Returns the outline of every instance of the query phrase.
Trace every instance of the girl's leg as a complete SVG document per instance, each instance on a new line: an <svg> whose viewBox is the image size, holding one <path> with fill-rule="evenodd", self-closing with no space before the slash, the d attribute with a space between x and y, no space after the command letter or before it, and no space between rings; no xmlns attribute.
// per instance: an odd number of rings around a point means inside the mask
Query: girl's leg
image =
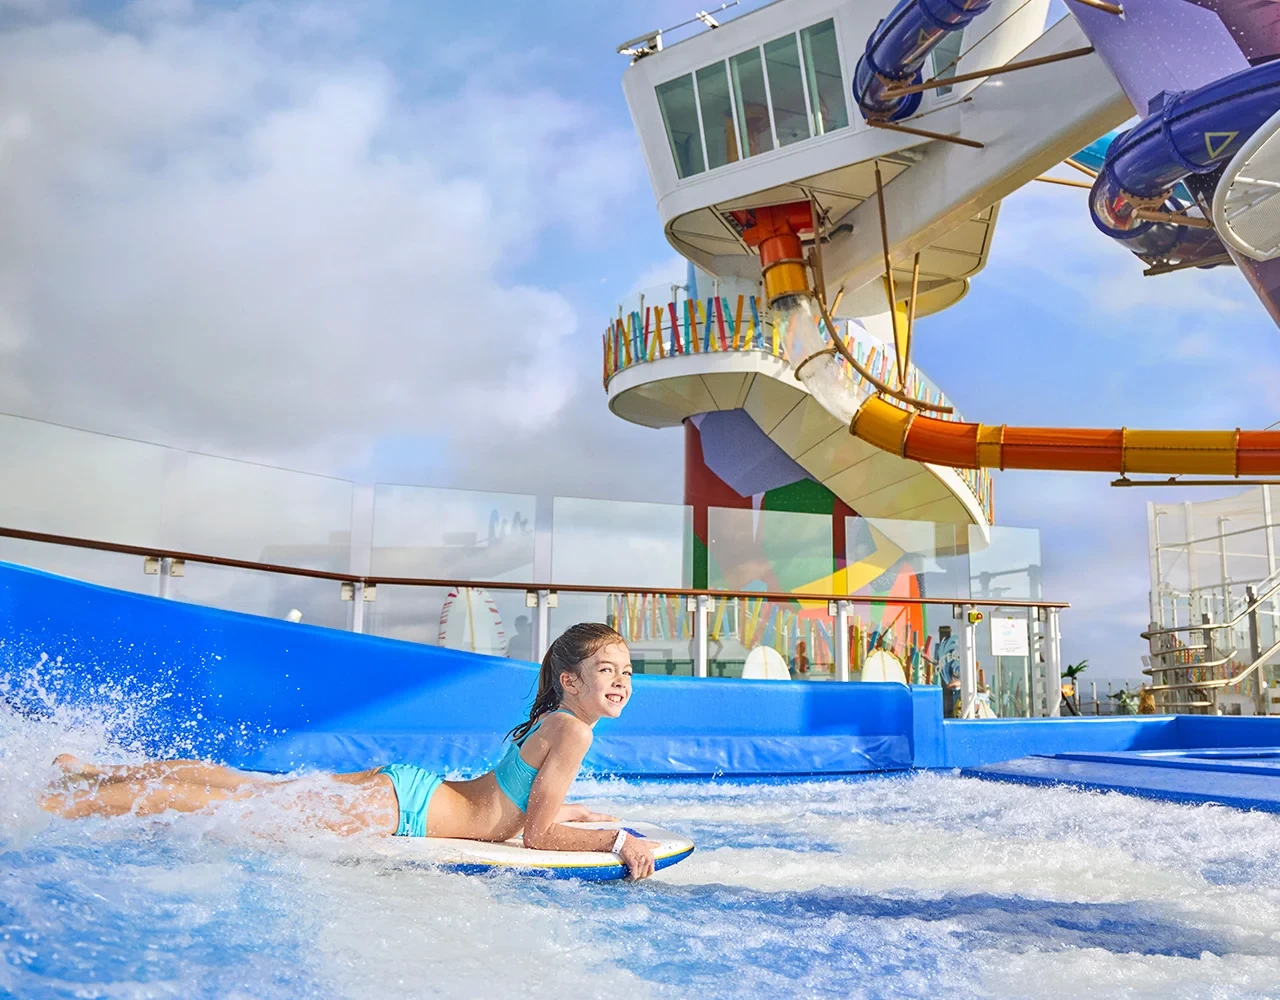
<svg viewBox="0 0 1280 1000"><path fill-rule="evenodd" d="M178 781L216 789L235 790L247 784L259 784L265 780L261 776L195 760L175 760L151 762L135 766L125 765L100 767L82 762L70 754L62 754L55 761L69 779L97 780L103 782Z"/></svg>
<svg viewBox="0 0 1280 1000"><path fill-rule="evenodd" d="M43 797L39 803L44 810L71 819L99 816L109 817L132 813L141 816L148 816L170 809L182 812L194 812L202 810L217 802L245 798L253 793L249 788L238 792L228 789L194 784L183 781L113 780L90 789L54 792Z"/></svg>

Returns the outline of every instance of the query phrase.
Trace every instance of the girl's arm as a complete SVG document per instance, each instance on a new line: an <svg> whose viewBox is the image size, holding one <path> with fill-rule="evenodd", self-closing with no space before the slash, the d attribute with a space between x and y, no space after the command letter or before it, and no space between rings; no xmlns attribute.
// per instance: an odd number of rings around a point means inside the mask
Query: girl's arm
<svg viewBox="0 0 1280 1000"><path fill-rule="evenodd" d="M617 830L582 830L561 825L557 820L569 788L577 775L592 738L591 730L583 725L557 726L558 732L532 786L524 829L524 842L527 847L542 850L611 852L617 835ZM654 858L645 840L628 835L619 853L634 879L644 878L653 873Z"/></svg>

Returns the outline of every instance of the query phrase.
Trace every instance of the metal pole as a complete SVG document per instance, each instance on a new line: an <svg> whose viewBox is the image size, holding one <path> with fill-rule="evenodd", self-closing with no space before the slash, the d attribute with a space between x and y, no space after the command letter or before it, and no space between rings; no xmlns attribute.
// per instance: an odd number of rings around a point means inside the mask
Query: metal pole
<svg viewBox="0 0 1280 1000"><path fill-rule="evenodd" d="M976 712L977 680L976 659L976 624L971 620L970 613L977 609L967 604L964 608L963 632L964 636L964 648L961 666L961 707L960 718L972 719Z"/></svg>
<svg viewBox="0 0 1280 1000"><path fill-rule="evenodd" d="M709 639L709 614L711 607L711 600L707 594L698 594L693 600L694 621L693 626L693 658L694 676L704 678L708 676Z"/></svg>
<svg viewBox="0 0 1280 1000"><path fill-rule="evenodd" d="M1163 627L1163 603L1160 596L1161 591L1160 544L1158 514L1155 510L1155 502L1147 502L1149 537L1149 564L1151 588L1149 598L1151 612L1150 619L1160 623L1159 627Z"/></svg>
<svg viewBox="0 0 1280 1000"><path fill-rule="evenodd" d="M1197 616L1200 612L1195 550L1194 541L1194 526L1193 505L1188 500L1184 505L1184 523L1188 581L1188 625L1194 624Z"/></svg>
<svg viewBox="0 0 1280 1000"><path fill-rule="evenodd" d="M534 658L536 662L541 662L545 656L550 644L550 628L549 613L551 605L551 595L549 589L539 589L536 593L536 610L533 641L534 645Z"/></svg>
<svg viewBox="0 0 1280 1000"><path fill-rule="evenodd" d="M172 572L172 559L169 557L162 557L159 562L158 577L158 596L163 599L170 599L170 584Z"/></svg>
<svg viewBox="0 0 1280 1000"><path fill-rule="evenodd" d="M849 617L849 601L839 600L831 603L834 605L835 655L836 680L846 682L850 680Z"/></svg>
<svg viewBox="0 0 1280 1000"><path fill-rule="evenodd" d="M1059 612L1059 608L1048 608L1047 634L1045 641L1045 678L1050 691L1049 700L1051 704L1048 716L1059 717L1061 713L1062 676L1061 671L1061 638ZM1079 692L1076 688L1073 693L1079 707Z"/></svg>
<svg viewBox="0 0 1280 1000"><path fill-rule="evenodd" d="M352 590L352 608L351 631L362 635L365 627L365 584L361 582L354 582Z"/></svg>
<svg viewBox="0 0 1280 1000"><path fill-rule="evenodd" d="M1231 593L1225 536L1225 525L1232 519L1224 516L1219 516L1217 520L1218 524L1218 536L1220 567L1220 576L1222 583L1223 611L1220 621L1226 621L1230 619Z"/></svg>

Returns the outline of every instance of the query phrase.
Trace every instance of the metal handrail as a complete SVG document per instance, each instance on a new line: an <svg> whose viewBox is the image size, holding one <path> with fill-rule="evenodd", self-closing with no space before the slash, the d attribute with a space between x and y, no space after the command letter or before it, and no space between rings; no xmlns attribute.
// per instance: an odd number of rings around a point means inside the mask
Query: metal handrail
<svg viewBox="0 0 1280 1000"><path fill-rule="evenodd" d="M1152 690L1200 689L1209 690L1234 686L1243 682L1253 673L1266 663L1276 652L1280 651L1280 640L1277 640L1273 645L1242 671L1233 677L1227 678L1220 678L1193 683L1173 685L1153 686ZM1215 666L1221 663L1205 664L1184 665L1184 669L1201 669L1207 666Z"/></svg>
<svg viewBox="0 0 1280 1000"><path fill-rule="evenodd" d="M1145 631L1140 634L1141 638L1148 639L1158 636L1176 634L1189 631L1214 631L1235 626L1251 612L1257 610L1259 606L1280 591L1280 574L1275 581L1267 591L1256 595L1251 603L1247 603L1232 619L1218 623L1210 623L1192 624Z"/></svg>
<svg viewBox="0 0 1280 1000"><path fill-rule="evenodd" d="M0 526L0 536L16 539L145 557L163 558L201 564L365 585L432 587L469 587L496 590L515 590L597 594L654 594L672 596L756 599L785 602L808 601L843 601L922 606L955 606L999 608L1036 608L1067 609L1070 602L1007 600L988 600L973 598L926 598L871 595L709 589L652 586L648 587L443 579L354 574L290 566L195 553L155 546L142 546Z"/></svg>

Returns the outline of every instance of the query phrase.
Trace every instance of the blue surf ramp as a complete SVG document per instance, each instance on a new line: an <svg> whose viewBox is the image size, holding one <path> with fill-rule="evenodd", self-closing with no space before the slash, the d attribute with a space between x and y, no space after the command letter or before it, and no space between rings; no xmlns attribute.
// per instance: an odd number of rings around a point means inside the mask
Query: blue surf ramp
<svg viewBox="0 0 1280 1000"><path fill-rule="evenodd" d="M281 772L301 768L355 770L403 759L448 772L473 772L498 761L505 732L527 716L538 672L531 664L213 609L118 591L0 562L0 681L11 710L40 715L64 704L121 717L120 704L135 708L115 724L114 738L154 756L199 756L249 768ZM824 684L637 676L633 699L620 720L601 722L585 767L598 773L656 776L828 774L908 769L913 764L911 692L897 684Z"/></svg>

